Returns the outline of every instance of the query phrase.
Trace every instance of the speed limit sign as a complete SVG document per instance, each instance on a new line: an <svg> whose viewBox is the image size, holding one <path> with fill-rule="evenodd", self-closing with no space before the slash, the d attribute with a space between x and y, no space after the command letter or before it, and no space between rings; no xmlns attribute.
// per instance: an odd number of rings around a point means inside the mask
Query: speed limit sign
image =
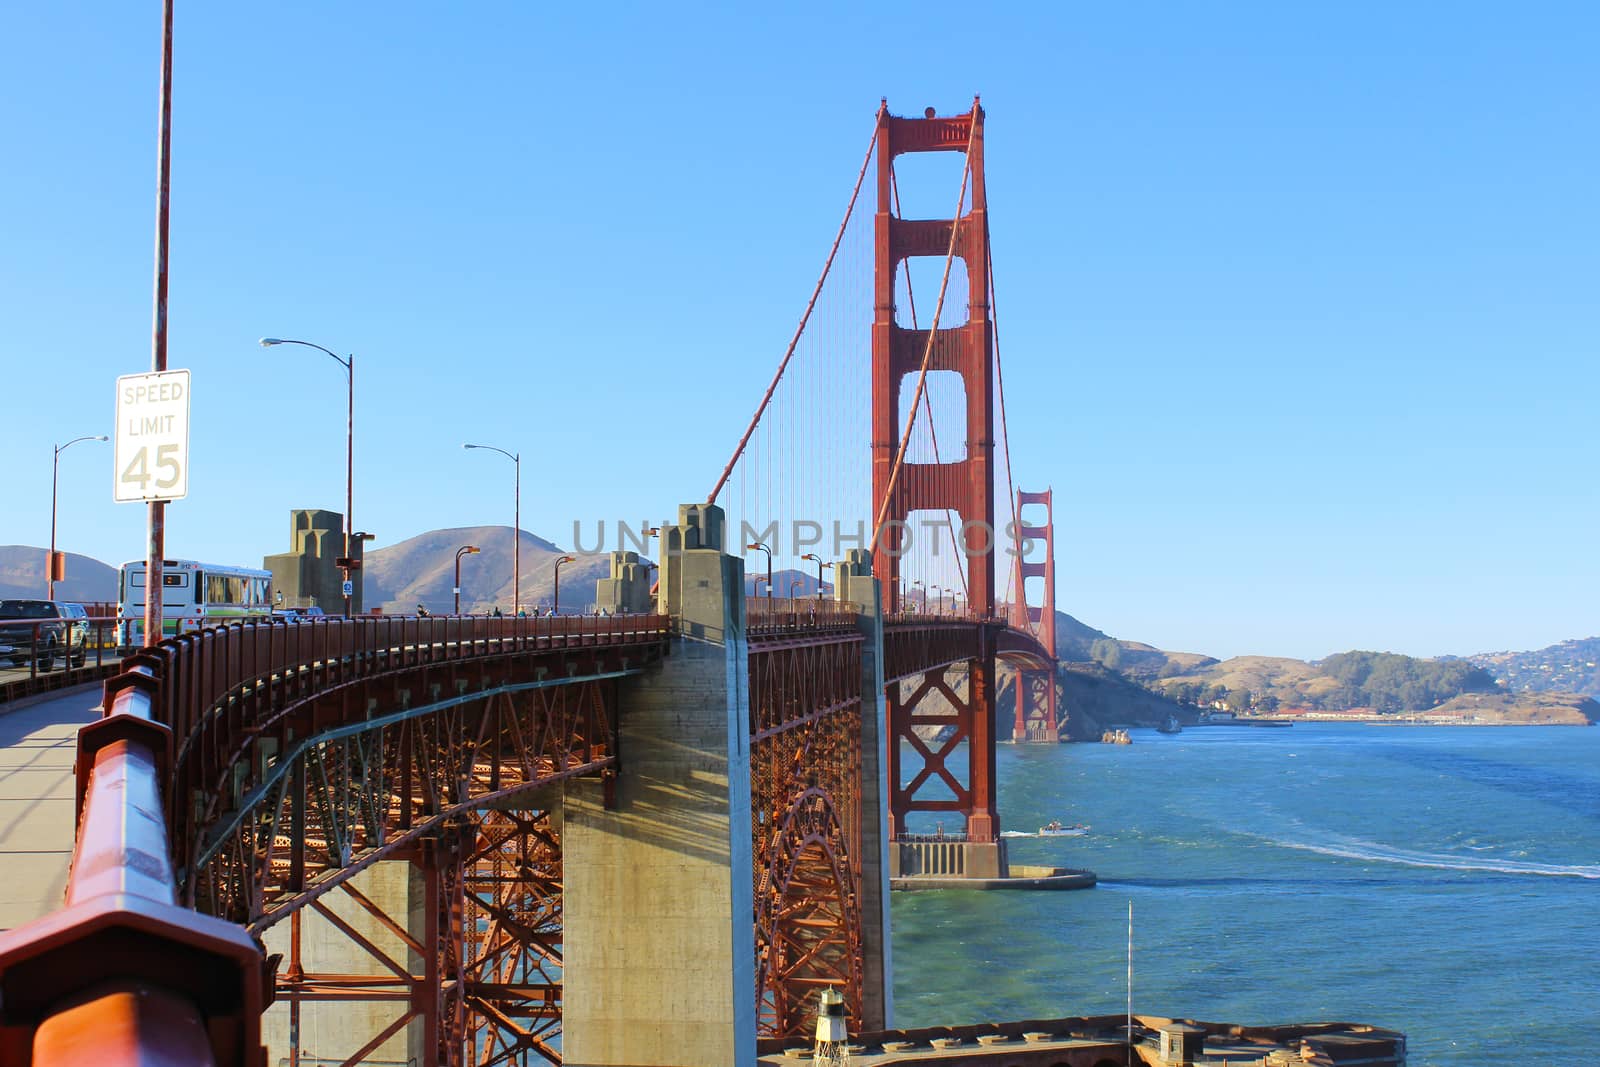
<svg viewBox="0 0 1600 1067"><path fill-rule="evenodd" d="M187 369L122 376L117 379L114 479L114 501L119 502L170 501L187 496L190 395L190 373Z"/></svg>

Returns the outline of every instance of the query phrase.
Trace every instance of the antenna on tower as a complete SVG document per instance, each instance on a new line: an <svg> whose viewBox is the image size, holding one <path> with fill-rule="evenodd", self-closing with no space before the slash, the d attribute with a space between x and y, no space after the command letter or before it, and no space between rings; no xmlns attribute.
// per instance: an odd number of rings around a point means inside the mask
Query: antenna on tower
<svg viewBox="0 0 1600 1067"><path fill-rule="evenodd" d="M843 997L831 986L819 993L815 1043L812 1058L813 1067L848 1067L850 1060L847 1022Z"/></svg>

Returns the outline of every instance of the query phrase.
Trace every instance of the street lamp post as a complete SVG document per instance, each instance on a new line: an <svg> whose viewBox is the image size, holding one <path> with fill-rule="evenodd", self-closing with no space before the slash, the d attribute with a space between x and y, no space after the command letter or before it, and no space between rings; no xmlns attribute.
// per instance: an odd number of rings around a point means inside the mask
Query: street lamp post
<svg viewBox="0 0 1600 1067"><path fill-rule="evenodd" d="M460 615L461 571L461 557L465 554L476 554L480 552L479 547L467 545L458 549L455 554L454 609L454 614Z"/></svg>
<svg viewBox="0 0 1600 1067"><path fill-rule="evenodd" d="M563 555L556 560L554 569L553 600L552 615L559 615L559 590L560 570L563 565L575 562L575 557L568 555Z"/></svg>
<svg viewBox="0 0 1600 1067"><path fill-rule="evenodd" d="M934 583L931 587L935 594L935 615L942 615L942 608L943 602L942 591L942 587Z"/></svg>
<svg viewBox="0 0 1600 1067"><path fill-rule="evenodd" d="M464 443L462 447L466 449L482 449L496 452L512 460L515 468L514 515L513 546L514 568L513 617L517 616L520 612L520 453L513 453L501 448L490 445Z"/></svg>
<svg viewBox="0 0 1600 1067"><path fill-rule="evenodd" d="M927 593L923 580L918 579L913 581L913 586L922 590L922 596L921 594L922 603L921 605L922 609L921 613L925 615L927 612L927 603L926 599Z"/></svg>
<svg viewBox="0 0 1600 1067"><path fill-rule="evenodd" d="M110 439L106 435L85 435L54 447L52 484L51 525L49 554L47 560L47 600L54 601L54 588L57 565L56 539L57 529L57 492L59 461L60 454L73 444L89 440L104 442Z"/></svg>
<svg viewBox="0 0 1600 1067"><path fill-rule="evenodd" d="M763 543L751 543L746 546L747 550L758 550L762 551L766 554L767 566L767 574L766 578L767 588L766 596L770 600L772 596L772 558L771 549Z"/></svg>
<svg viewBox="0 0 1600 1067"><path fill-rule="evenodd" d="M822 598L822 583L823 561L819 554L813 553L806 553L801 557L802 559L816 562L817 566L817 579L816 598L819 602Z"/></svg>
<svg viewBox="0 0 1600 1067"><path fill-rule="evenodd" d="M790 598L791 600L795 599L795 589L803 584L803 578L796 578L791 580L790 587Z"/></svg>
<svg viewBox="0 0 1600 1067"><path fill-rule="evenodd" d="M340 566L343 584L342 590L353 588L351 584L352 559L351 548L353 521L353 403L354 388L353 354L345 358L322 346L307 341L267 337L260 339L260 345L265 348L281 344L291 344L314 348L327 354L345 368L347 376L347 441L346 506L343 523L344 531L344 551ZM349 618L352 614L353 592L344 592L344 617Z"/></svg>

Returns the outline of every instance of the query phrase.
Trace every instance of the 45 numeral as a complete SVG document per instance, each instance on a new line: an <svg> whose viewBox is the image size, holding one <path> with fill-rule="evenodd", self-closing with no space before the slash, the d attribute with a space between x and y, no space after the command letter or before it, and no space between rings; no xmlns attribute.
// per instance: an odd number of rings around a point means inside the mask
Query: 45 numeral
<svg viewBox="0 0 1600 1067"><path fill-rule="evenodd" d="M155 448L155 466L160 477L153 475L150 470L150 446L139 447L119 476L119 482L136 486L140 494L147 494L150 481L154 480L156 489L169 489L178 485L183 474L178 460L179 444L163 444Z"/></svg>

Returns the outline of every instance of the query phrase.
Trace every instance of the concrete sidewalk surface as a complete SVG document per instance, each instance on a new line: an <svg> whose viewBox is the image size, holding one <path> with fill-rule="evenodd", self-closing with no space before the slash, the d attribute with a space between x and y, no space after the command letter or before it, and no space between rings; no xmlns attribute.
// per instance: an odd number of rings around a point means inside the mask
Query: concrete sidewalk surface
<svg viewBox="0 0 1600 1067"><path fill-rule="evenodd" d="M101 684L94 683L0 707L0 929L10 929L55 910L63 900L74 839L74 760L78 728L98 718Z"/></svg>

